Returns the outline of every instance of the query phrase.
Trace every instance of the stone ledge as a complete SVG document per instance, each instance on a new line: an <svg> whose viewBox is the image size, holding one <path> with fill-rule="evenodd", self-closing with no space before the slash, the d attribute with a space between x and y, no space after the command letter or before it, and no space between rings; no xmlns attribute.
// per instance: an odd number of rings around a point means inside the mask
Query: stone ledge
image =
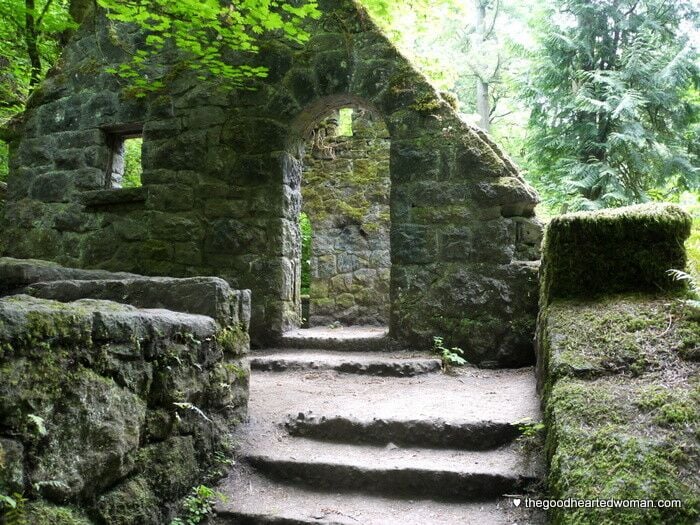
<svg viewBox="0 0 700 525"><path fill-rule="evenodd" d="M224 279L213 277L175 278L165 277L149 277L126 273L115 273L102 270L90 270L67 268L51 262L25 259L0 258L0 295L22 293L40 298L68 302L84 299L99 299L132 305L141 308L162 308L178 312L209 316L223 326L239 326L247 331L250 322L251 294L249 290L233 290Z"/></svg>
<svg viewBox="0 0 700 525"><path fill-rule="evenodd" d="M136 188L127 188L86 191L80 195L81 202L87 207L94 208L108 206L116 206L126 204L145 202L148 196L147 188L142 187Z"/></svg>
<svg viewBox="0 0 700 525"><path fill-rule="evenodd" d="M546 228L543 244L542 293L547 302L556 297L568 298L634 291L657 292L661 290L677 290L683 286L666 273L671 269L683 270L686 263L684 242L690 235L691 217L680 208L670 204L648 204L595 212L586 212L567 214L554 218Z"/></svg>

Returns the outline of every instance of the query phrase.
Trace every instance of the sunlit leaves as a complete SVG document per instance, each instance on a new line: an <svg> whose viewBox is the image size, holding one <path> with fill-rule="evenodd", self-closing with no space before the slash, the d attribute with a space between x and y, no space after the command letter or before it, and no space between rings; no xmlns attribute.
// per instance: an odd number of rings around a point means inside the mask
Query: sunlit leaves
<svg viewBox="0 0 700 525"><path fill-rule="evenodd" d="M270 0L241 0L226 2L213 0L98 0L98 4L105 9L111 21L134 24L147 33L145 47L132 54L132 60L109 70L140 88L134 92L142 97L148 91L158 88L150 67L171 45L181 53L180 63L195 71L199 79L214 78L229 87L242 87L248 79L266 76L266 68L246 65L233 65L223 57L226 53L237 52L253 55L259 51L259 38L272 32L295 43L302 43L308 39L308 34L302 29L303 21L308 18L316 18L320 15L315 1L309 0L291 5L286 2ZM151 80L133 83L136 78Z"/></svg>

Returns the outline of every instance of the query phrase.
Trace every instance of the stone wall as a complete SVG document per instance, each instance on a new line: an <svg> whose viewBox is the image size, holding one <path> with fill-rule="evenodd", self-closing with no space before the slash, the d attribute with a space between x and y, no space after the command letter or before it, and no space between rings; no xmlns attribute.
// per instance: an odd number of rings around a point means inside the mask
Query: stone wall
<svg viewBox="0 0 700 525"><path fill-rule="evenodd" d="M321 0L322 18L309 23L310 40L301 46L275 39L265 43L254 60L270 69L267 77L254 82L251 90L220 90L216 79L202 82L186 71L174 72L164 91L138 100L104 69L128 57L128 51L141 40L130 28L109 24L99 12L89 14L64 51L60 64L35 92L10 144L11 155L3 230L6 254L16 257L50 259L71 266L179 277L215 274L235 288L253 291L251 333L258 342L271 341L300 322L299 276L300 242L298 227L303 144L319 121L331 111L348 106L369 108L385 122L391 136L391 336L408 346L427 347L433 335L445 336L447 344L463 347L474 362L506 365L531 363L537 292L536 268L523 259L536 258L540 227L533 214L538 198L505 154L480 130L470 127L386 39L362 8L350 0ZM143 130L142 189L105 189L114 134L133 133L136 128Z"/></svg>
<svg viewBox="0 0 700 525"><path fill-rule="evenodd" d="M222 325L209 316L159 309L157 290L150 297L139 291L139 276L122 281L117 274L107 281L95 280L97 275L37 262L0 259L0 281L26 287L25 292L60 297L60 301L19 294L0 297L0 494L28 499L16 513L34 525L65 523L119 525L168 523L178 510L178 501L198 485L221 473L232 451L231 432L247 413L248 371L242 357L248 350L247 318L250 306L243 293L234 293L223 281L169 282L170 289L179 290L164 301L185 306L181 310L199 310L201 303L187 307L187 292L198 286L198 297L206 296L210 305L227 306L218 309L230 324ZM102 282L104 297L113 292L132 294L145 309L102 299L75 299L79 295L92 293ZM209 293L215 286L221 293L218 298ZM112 287L119 281L123 283L121 291Z"/></svg>
<svg viewBox="0 0 700 525"><path fill-rule="evenodd" d="M302 179L302 210L308 214L313 230L311 251L310 326L326 325L337 322L343 325L388 325L390 305L390 228L389 205L390 188L389 155L390 140L386 126L369 112L360 110L353 112L352 136L337 136L336 118L324 120L324 125L316 128L312 139L307 142Z"/></svg>
<svg viewBox="0 0 700 525"><path fill-rule="evenodd" d="M666 508L649 506L635 509L604 508L553 509L550 516L552 523L695 523L700 515L700 448L697 438L700 427L700 311L677 294L677 283L668 282L666 269L682 269L685 262L683 243L690 233L690 217L675 206L658 205L626 208L617 211L566 215L548 225L543 248L544 278L538 332L538 376L545 412L549 497L561 499L641 500L682 500L682 507ZM629 258L605 252L584 251L572 259L577 241L582 230L588 233L584 240L603 246L614 246ZM628 272L636 277L637 290L633 289L633 279L615 280L615 276ZM660 247L654 259L633 256L647 254L651 245ZM569 274L580 275L577 289ZM603 283L610 282L607 293Z"/></svg>

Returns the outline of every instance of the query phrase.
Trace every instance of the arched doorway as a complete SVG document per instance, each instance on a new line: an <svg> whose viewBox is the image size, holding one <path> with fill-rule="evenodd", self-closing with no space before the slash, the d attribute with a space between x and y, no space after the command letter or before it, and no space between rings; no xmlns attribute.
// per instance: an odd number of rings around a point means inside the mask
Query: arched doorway
<svg viewBox="0 0 700 525"><path fill-rule="evenodd" d="M300 219L301 241L300 281L302 326L388 326L390 307L390 214L389 133L383 121L370 111L357 107L347 107L332 112L315 126L310 137L305 141L301 186L302 202Z"/></svg>

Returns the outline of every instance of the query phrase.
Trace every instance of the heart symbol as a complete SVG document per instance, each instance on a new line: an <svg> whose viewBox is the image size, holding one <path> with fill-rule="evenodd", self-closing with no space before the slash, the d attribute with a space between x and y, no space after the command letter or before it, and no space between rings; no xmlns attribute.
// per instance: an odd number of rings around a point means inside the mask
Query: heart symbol
<svg viewBox="0 0 700 525"><path fill-rule="evenodd" d="M513 499L513 502L516 507L519 507L521 503L521 499L517 498L518 499Z"/></svg>

